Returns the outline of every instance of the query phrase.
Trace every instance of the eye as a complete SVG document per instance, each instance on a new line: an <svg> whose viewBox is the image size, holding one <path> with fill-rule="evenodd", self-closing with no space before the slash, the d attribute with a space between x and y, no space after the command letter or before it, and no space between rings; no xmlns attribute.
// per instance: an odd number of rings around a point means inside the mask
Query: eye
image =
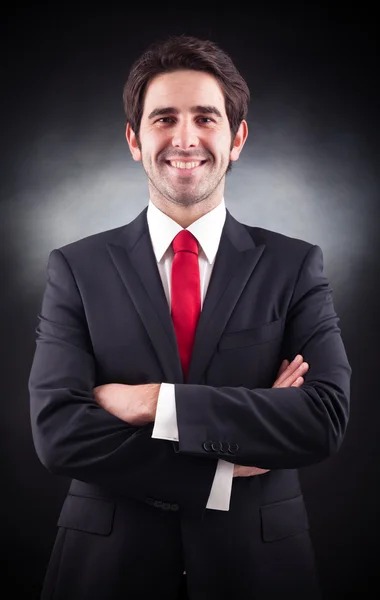
<svg viewBox="0 0 380 600"><path fill-rule="evenodd" d="M165 124L174 122L174 118L172 117L162 117L158 119L157 119L156 123L160 123Z"/></svg>
<svg viewBox="0 0 380 600"><path fill-rule="evenodd" d="M213 120L211 118L207 117L199 117L198 121L200 121L204 123L211 123Z"/></svg>

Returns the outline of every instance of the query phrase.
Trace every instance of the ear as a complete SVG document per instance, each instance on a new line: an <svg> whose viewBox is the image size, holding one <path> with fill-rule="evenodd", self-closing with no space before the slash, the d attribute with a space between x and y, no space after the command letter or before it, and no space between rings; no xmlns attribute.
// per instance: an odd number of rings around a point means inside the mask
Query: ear
<svg viewBox="0 0 380 600"><path fill-rule="evenodd" d="M244 119L240 124L239 128L235 136L230 153L230 161L237 161L239 157L248 135L248 127L247 123Z"/></svg>
<svg viewBox="0 0 380 600"><path fill-rule="evenodd" d="M141 151L138 143L137 138L128 121L126 128L126 137L132 156L135 161L141 161L142 157Z"/></svg>

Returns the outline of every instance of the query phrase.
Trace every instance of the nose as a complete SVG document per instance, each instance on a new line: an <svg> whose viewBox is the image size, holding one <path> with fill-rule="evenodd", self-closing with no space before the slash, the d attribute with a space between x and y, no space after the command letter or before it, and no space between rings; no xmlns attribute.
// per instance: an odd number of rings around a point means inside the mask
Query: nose
<svg viewBox="0 0 380 600"><path fill-rule="evenodd" d="M173 133L172 144L175 148L179 148L185 150L189 148L194 148L199 145L199 141L196 130L195 126L192 122L186 121L178 122Z"/></svg>

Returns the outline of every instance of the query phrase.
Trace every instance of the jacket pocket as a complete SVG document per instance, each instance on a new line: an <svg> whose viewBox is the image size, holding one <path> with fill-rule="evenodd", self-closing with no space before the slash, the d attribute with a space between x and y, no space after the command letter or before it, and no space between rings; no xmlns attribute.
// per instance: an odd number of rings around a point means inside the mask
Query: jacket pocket
<svg viewBox="0 0 380 600"><path fill-rule="evenodd" d="M297 534L301 533L309 529L309 522L304 502L303 496L301 495L294 498L262 506L260 509L261 515L262 535L264 542L269 542L285 538Z"/></svg>
<svg viewBox="0 0 380 600"><path fill-rule="evenodd" d="M284 319L279 319L254 328L230 332L225 332L218 344L220 350L230 349L264 343L278 338L282 336L284 323Z"/></svg>
<svg viewBox="0 0 380 600"><path fill-rule="evenodd" d="M110 534L112 530L115 508L115 502L110 499L89 497L79 496L68 494L65 500L57 523L59 527L78 530L105 536Z"/></svg>

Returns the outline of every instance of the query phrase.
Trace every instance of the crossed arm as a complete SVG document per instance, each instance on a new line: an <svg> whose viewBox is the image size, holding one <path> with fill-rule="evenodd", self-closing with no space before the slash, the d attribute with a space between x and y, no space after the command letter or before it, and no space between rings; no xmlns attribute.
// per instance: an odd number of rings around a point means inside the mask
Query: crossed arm
<svg viewBox="0 0 380 600"><path fill-rule="evenodd" d="M131 425L140 427L155 421L158 398L161 384L128 385L112 383L95 387L93 391L96 402L107 412ZM301 387L304 381L303 377L309 369L308 363L304 361L302 355L297 355L291 363L287 360L282 361L277 377L272 388ZM268 471L268 469L234 465L234 477L258 475Z"/></svg>

